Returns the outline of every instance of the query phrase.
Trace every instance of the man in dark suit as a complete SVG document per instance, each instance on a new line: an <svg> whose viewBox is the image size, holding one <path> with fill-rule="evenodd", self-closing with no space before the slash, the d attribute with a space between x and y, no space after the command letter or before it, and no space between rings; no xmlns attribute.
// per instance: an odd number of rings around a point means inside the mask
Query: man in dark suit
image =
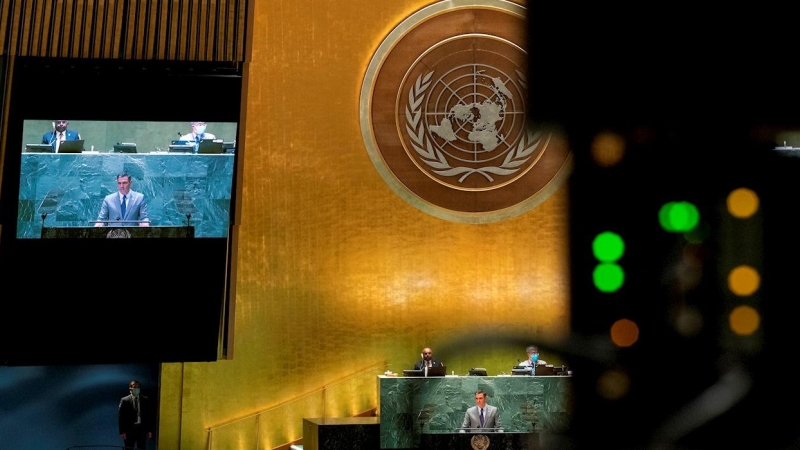
<svg viewBox="0 0 800 450"><path fill-rule="evenodd" d="M438 367L444 366L443 363L433 358L433 352L431 348L426 347L422 351L422 359L415 364L414 370L425 370L425 368Z"/></svg>
<svg viewBox="0 0 800 450"><path fill-rule="evenodd" d="M149 226L150 221L148 215L147 204L143 194L130 189L133 181L131 176L124 172L117 175L117 182L118 192L110 194L105 197L103 202L95 224L96 227L102 227L110 222L125 221L129 221L117 224L123 226Z"/></svg>
<svg viewBox="0 0 800 450"><path fill-rule="evenodd" d="M76 131L67 129L69 122L66 120L56 120L52 122L53 128L51 131L44 133L42 140L42 144L52 145L53 151L57 153L61 142L68 140L80 140L81 138L80 134Z"/></svg>
<svg viewBox="0 0 800 450"><path fill-rule="evenodd" d="M468 408L465 414L460 431L463 432L467 429L491 429L502 432L502 427L499 410L496 407L486 404L486 395L484 391L478 390L475 394L475 398L476 406Z"/></svg>
<svg viewBox="0 0 800 450"><path fill-rule="evenodd" d="M121 399L118 408L118 419L119 433L124 442L125 449L146 449L147 439L153 438L154 418L154 414L155 410L148 397L141 395L141 390L140 383L136 380L129 382L129 388L130 394Z"/></svg>

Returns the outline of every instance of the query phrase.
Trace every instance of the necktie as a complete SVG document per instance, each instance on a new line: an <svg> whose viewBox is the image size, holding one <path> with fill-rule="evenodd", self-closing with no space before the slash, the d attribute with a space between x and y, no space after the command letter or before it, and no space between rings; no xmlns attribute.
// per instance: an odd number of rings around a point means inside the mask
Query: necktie
<svg viewBox="0 0 800 450"><path fill-rule="evenodd" d="M57 133L56 142L56 151L57 153L59 148L63 137L61 132L59 132Z"/></svg>
<svg viewBox="0 0 800 450"><path fill-rule="evenodd" d="M482 408L480 408L480 425L482 429L484 425L484 413Z"/></svg>
<svg viewBox="0 0 800 450"><path fill-rule="evenodd" d="M122 218L125 219L126 213L126 196L123 196L122 200L121 205Z"/></svg>
<svg viewBox="0 0 800 450"><path fill-rule="evenodd" d="M136 413L136 423L140 423L141 419L141 414L139 401L139 397L137 396L138 397L134 397L134 406Z"/></svg>

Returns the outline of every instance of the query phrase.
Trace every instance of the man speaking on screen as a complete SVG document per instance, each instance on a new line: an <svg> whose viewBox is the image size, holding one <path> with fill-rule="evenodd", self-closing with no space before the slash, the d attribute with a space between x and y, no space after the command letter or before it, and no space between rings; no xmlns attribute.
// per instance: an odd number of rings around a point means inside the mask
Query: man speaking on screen
<svg viewBox="0 0 800 450"><path fill-rule="evenodd" d="M116 178L118 192L107 195L104 199L95 226L100 227L110 223L114 225L125 226L149 226L150 221L148 215L147 204L144 195L131 189L133 181L131 176L128 173L124 172L118 174Z"/></svg>

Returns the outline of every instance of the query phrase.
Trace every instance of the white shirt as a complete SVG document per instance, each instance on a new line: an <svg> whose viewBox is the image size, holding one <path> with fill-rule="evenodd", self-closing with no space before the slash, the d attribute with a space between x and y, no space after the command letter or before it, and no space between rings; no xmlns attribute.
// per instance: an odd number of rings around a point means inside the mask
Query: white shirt
<svg viewBox="0 0 800 450"><path fill-rule="evenodd" d="M520 362L519 366L524 366L528 367L532 366L531 360L529 359L521 362ZM546 361L542 360L537 360L537 365L546 365Z"/></svg>
<svg viewBox="0 0 800 450"><path fill-rule="evenodd" d="M187 133L189 134L182 135L179 139L179 140L184 141L189 141L193 142L196 141L196 135L193 133ZM201 140L206 139L216 139L216 136L214 134L206 132L201 135Z"/></svg>
<svg viewBox="0 0 800 450"><path fill-rule="evenodd" d="M64 132L60 132L56 131L55 145L56 143L55 149L56 153L58 152L60 145L60 143L64 141L66 137Z"/></svg>

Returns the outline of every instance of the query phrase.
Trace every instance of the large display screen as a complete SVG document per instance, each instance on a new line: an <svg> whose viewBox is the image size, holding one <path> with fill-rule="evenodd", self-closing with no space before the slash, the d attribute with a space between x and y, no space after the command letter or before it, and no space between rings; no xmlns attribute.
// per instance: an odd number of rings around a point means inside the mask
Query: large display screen
<svg viewBox="0 0 800 450"><path fill-rule="evenodd" d="M79 153L54 152L53 141L57 139L54 121L25 120L23 124L23 144L20 169L19 199L16 237L21 238L80 235L94 230L52 230L56 228L92 227L98 225L113 227L146 224L151 227L191 227L195 238L227 237L232 194L237 122L204 123L207 144L218 144L205 154L198 143L179 139L192 133L192 124L187 122L65 120L59 123L63 133L77 139L83 148ZM101 216L102 205L107 196L118 192L117 177L120 173L130 175L130 190L143 194L143 201L146 207L147 222L135 223L139 219L125 221L118 214ZM175 235L171 230L155 230L139 230L155 237ZM107 233L94 233L103 238Z"/></svg>
<svg viewBox="0 0 800 450"><path fill-rule="evenodd" d="M0 301L0 365L27 365L213 361L225 355L229 323L231 260L235 222L237 171L243 151L239 137L242 90L242 68L235 64L138 61L65 60L18 57L10 72L0 195L0 271L5 294ZM140 197L131 196L122 218L119 174ZM194 126L205 126L203 137L190 142ZM63 141L53 135L67 126ZM141 201L146 202L146 216L141 216ZM127 210L139 207L135 216Z"/></svg>

